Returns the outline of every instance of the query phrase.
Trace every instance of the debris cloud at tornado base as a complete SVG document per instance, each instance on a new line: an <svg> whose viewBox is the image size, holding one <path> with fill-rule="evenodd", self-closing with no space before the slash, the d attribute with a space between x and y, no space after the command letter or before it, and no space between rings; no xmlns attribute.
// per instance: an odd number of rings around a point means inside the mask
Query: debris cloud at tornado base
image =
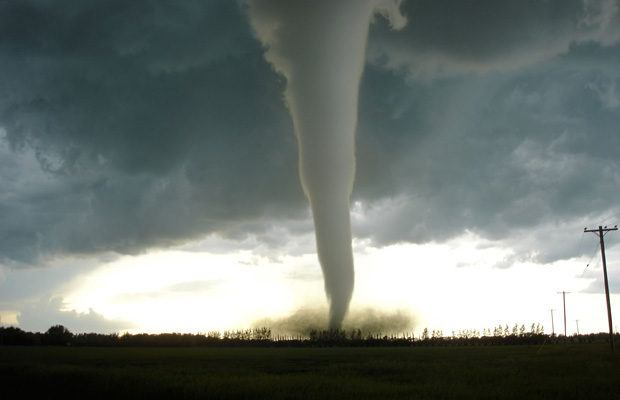
<svg viewBox="0 0 620 400"><path fill-rule="evenodd" d="M359 84L363 72L369 25L377 12L386 17L394 28L401 28L407 20L399 12L400 0L291 1L285 0L248 1L248 11L253 30L265 49L265 58L287 81L284 97L293 121L299 147L299 172L302 186L311 208L314 222L317 251L324 278L326 295L329 303L329 329L339 329L348 311L354 288L354 267L349 203L355 175L355 135L357 116Z"/></svg>
<svg viewBox="0 0 620 400"><path fill-rule="evenodd" d="M389 311L370 307L357 309L353 308L339 328L349 333L353 330L360 330L364 336L387 335L399 335L412 332L416 327L416 318L409 311L398 309ZM323 331L328 323L326 310L322 308L299 308L286 316L278 318L266 318L255 321L252 325L257 328L267 327L271 330L273 335L294 336L307 337L311 331Z"/></svg>

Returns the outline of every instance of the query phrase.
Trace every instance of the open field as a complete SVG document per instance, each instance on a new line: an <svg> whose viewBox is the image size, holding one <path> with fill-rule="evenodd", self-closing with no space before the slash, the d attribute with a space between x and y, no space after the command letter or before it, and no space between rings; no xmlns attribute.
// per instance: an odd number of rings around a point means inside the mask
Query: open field
<svg viewBox="0 0 620 400"><path fill-rule="evenodd" d="M373 348L127 348L53 347L0 347L0 373L2 385L0 393L32 398L41 392L54 394L53 398L128 399L184 398L233 399L466 399L620 399L620 354L611 354L606 344L571 345L565 353L563 345L531 346Z"/></svg>

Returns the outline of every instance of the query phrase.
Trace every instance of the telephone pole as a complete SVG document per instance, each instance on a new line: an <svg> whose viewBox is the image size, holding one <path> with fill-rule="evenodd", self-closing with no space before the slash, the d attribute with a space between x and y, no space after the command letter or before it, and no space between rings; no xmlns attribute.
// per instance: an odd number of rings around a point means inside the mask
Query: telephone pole
<svg viewBox="0 0 620 400"><path fill-rule="evenodd" d="M606 232L618 230L617 225L615 225L614 228L609 228L600 226L596 229L589 230L585 227L584 232L590 232L594 233L599 236L602 259L604 278L604 282L606 298L608 318L609 328L609 334L610 346L613 353L615 350L614 335L613 330L611 309L608 282L608 277L607 272L605 251L604 242L604 235Z"/></svg>
<svg viewBox="0 0 620 400"><path fill-rule="evenodd" d="M566 330L567 332L566 323L566 311L565 298L565 294L569 293L570 294L572 292L568 292L562 291L563 292L556 292L563 295L563 299L564 317L564 340L565 348L566 350L567 343Z"/></svg>
<svg viewBox="0 0 620 400"><path fill-rule="evenodd" d="M580 334L579 333L579 326L578 324L579 320L575 320L577 329L577 335L579 339Z"/></svg>
<svg viewBox="0 0 620 400"><path fill-rule="evenodd" d="M553 311L555 311L555 309L550 309L549 311L551 312L552 328L552 338L555 337L554 328L554 324Z"/></svg>

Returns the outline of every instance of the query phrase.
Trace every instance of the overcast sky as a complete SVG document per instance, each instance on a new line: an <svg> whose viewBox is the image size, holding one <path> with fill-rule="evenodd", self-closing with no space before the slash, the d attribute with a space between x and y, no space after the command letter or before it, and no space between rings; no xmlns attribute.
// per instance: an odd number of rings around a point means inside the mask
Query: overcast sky
<svg viewBox="0 0 620 400"><path fill-rule="evenodd" d="M199 259L208 260L195 275L169 280L156 288L123 286L122 294L107 295L109 304L136 304L151 299L190 297L207 304L213 291L234 292L249 273L273 283L291 296L302 296L309 281L318 299L324 298L315 251L310 211L299 181L297 142L283 96L286 82L265 59L263 45L254 37L243 1L69 1L3 0L0 7L0 322L38 331L64 320L73 331L139 329L181 330L175 326L152 328L78 297L79 287L113 269L119 282L139 282L167 267L170 276ZM601 293L598 238L582 229L619 223L620 212L620 0L483 1L409 0L400 7L409 22L396 32L380 17L371 25L360 92L356 144L357 172L352 197L352 225L359 279L354 298L374 291L363 279L373 267L373 256L392 260L397 249L409 249L413 258L393 272L418 280L429 266L422 254L427 248L438 272L459 276L461 284L501 275L510 284L509 271L552 271L550 280L564 269L575 294ZM607 234L612 292L620 293L619 232ZM425 304L411 304L423 324L439 319ZM368 301L390 306L381 296L390 297L398 287L387 284ZM571 290L550 284L539 289L556 300L556 291ZM503 323L522 323L509 315L480 329ZM575 284L573 270L593 274ZM467 256L446 255L450 249L468 249ZM440 291L442 284L437 281L422 286ZM269 317L269 300L258 302ZM239 321L222 319L222 330ZM541 310L560 307L556 303L539 305Z"/></svg>

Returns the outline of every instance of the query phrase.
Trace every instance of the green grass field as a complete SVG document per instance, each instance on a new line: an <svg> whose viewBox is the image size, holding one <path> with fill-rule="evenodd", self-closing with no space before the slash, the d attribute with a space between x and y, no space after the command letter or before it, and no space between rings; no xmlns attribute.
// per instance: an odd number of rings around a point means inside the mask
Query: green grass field
<svg viewBox="0 0 620 400"><path fill-rule="evenodd" d="M32 398L42 392L53 394L55 398L124 399L198 399L421 399L620 399L620 354L610 354L608 346L601 344L570 346L565 353L563 345L549 345L542 348L530 346L376 348L122 348L54 347L0 347L1 394L14 394L18 398Z"/></svg>

